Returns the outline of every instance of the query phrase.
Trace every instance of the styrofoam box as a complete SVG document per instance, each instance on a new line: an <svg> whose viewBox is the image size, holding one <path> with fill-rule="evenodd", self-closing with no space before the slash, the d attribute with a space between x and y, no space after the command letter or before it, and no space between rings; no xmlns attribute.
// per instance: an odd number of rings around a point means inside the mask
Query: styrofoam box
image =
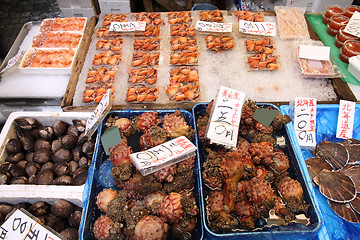
<svg viewBox="0 0 360 240"><path fill-rule="evenodd" d="M63 14L64 17L85 17L89 19L97 14L95 8L62 8L60 9Z"/></svg>
<svg viewBox="0 0 360 240"><path fill-rule="evenodd" d="M85 184L81 186L71 186L49 185L32 185L28 184L10 185L0 185L0 201L12 203L13 199L20 198L30 202L34 202L41 198L42 199L54 200L62 198L79 206L83 207L83 202L87 201L88 197L88 190L92 180L93 174L93 163L88 170L88 178ZM8 140L16 137L14 122L15 119L25 117L31 117L37 119L44 125L52 125L57 120L62 120L70 124L71 124L73 119L87 119L92 114L89 112L12 112L9 116L0 134L0 163L4 162L7 156L5 146ZM97 136L96 141L99 141L99 136ZM94 152L93 157L97 154Z"/></svg>
<svg viewBox="0 0 360 240"><path fill-rule="evenodd" d="M99 1L100 11L100 12L105 13L126 13L131 12L130 3L130 1Z"/></svg>
<svg viewBox="0 0 360 240"><path fill-rule="evenodd" d="M58 4L60 8L92 8L93 6L92 0L57 0Z"/></svg>
<svg viewBox="0 0 360 240"><path fill-rule="evenodd" d="M360 55L356 56L354 56L349 58L349 63L348 70L356 79L360 81Z"/></svg>

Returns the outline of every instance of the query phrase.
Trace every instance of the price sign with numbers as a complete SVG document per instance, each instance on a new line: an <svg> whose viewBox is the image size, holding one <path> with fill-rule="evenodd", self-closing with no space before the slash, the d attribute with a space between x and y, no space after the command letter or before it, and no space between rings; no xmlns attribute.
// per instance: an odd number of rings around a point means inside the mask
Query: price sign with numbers
<svg viewBox="0 0 360 240"><path fill-rule="evenodd" d="M242 107L245 99L245 95L244 93L227 87L221 86L219 90L217 98L212 111L210 123L207 131L206 136L211 142L223 145L230 147L236 147L237 141L238 132L241 116Z"/></svg>
<svg viewBox="0 0 360 240"><path fill-rule="evenodd" d="M184 160L191 157L195 156L195 152L197 148L192 142L185 137L182 136L147 150L131 154L130 158L132 162L135 166L144 176L159 170L163 168Z"/></svg>
<svg viewBox="0 0 360 240"><path fill-rule="evenodd" d="M316 147L316 106L317 102L315 98L295 98L294 121L294 128L296 136L301 147Z"/></svg>
<svg viewBox="0 0 360 240"><path fill-rule="evenodd" d="M243 20L239 20L239 31L248 34L260 35L271 36L276 36L276 24L272 22L254 22Z"/></svg>
<svg viewBox="0 0 360 240"><path fill-rule="evenodd" d="M339 109L338 119L336 137L338 138L347 139L352 138L355 110L355 106L356 106L355 102L340 100Z"/></svg>
<svg viewBox="0 0 360 240"><path fill-rule="evenodd" d="M360 13L355 11L349 22L346 26L344 30L344 32L355 36L360 37Z"/></svg>
<svg viewBox="0 0 360 240"><path fill-rule="evenodd" d="M66 239L59 236L55 233L46 228L42 225L41 221L37 220L37 221L31 217L29 213L22 209L18 209L0 226L0 239L8 240L21 239L30 239L53 240L61 240Z"/></svg>
<svg viewBox="0 0 360 240"><path fill-rule="evenodd" d="M111 91L109 88L106 93L92 114L87 120L85 135L89 138L90 138L110 110L111 108L111 102L110 97L111 99Z"/></svg>
<svg viewBox="0 0 360 240"><path fill-rule="evenodd" d="M118 32L126 32L141 31L145 31L146 26L146 22L142 21L134 21L132 22L111 22L110 26L109 31Z"/></svg>
<svg viewBox="0 0 360 240"><path fill-rule="evenodd" d="M211 22L199 21L199 19L196 23L195 29L199 31L212 32L232 32L232 23L223 23Z"/></svg>

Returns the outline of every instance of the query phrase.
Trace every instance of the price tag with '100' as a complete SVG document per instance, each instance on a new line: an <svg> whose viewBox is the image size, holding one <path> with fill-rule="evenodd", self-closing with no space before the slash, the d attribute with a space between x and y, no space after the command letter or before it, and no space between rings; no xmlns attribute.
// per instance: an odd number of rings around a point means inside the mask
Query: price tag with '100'
<svg viewBox="0 0 360 240"><path fill-rule="evenodd" d="M232 23L221 23L213 22L199 21L199 19L196 23L195 29L199 31L212 32L232 32Z"/></svg>
<svg viewBox="0 0 360 240"><path fill-rule="evenodd" d="M309 147L311 148L316 146L316 108L317 102L315 98L295 98L294 121L294 128L297 139L299 143L300 147Z"/></svg>
<svg viewBox="0 0 360 240"><path fill-rule="evenodd" d="M272 22L255 22L243 20L239 20L239 31L248 34L260 35L271 36L276 36L276 24Z"/></svg>
<svg viewBox="0 0 360 240"><path fill-rule="evenodd" d="M141 31L145 31L146 26L146 22L142 21L134 21L132 22L111 22L110 26L109 31L118 32L126 32Z"/></svg>
<svg viewBox="0 0 360 240"><path fill-rule="evenodd" d="M110 110L112 101L111 100L111 89L108 89L106 93L102 98L95 110L87 120L85 134L88 138L90 138Z"/></svg>

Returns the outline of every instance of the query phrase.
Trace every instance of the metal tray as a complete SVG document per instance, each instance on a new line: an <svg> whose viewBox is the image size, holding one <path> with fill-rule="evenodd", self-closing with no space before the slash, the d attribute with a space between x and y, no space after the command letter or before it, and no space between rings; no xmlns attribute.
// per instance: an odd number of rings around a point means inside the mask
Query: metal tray
<svg viewBox="0 0 360 240"><path fill-rule="evenodd" d="M94 174L92 179L88 180L91 185L88 200L84 202L84 206L83 215L79 230L80 239L94 239L92 231L95 220L101 215L101 213L96 204L96 196L105 188L115 188L111 173L112 165L105 153L100 140L96 145L96 155L93 162L94 166ZM203 229L202 222L200 219L201 206L199 206L200 201L198 181L198 159L195 160L194 173L195 181L194 190L196 201L199 208L199 213L197 216L197 225L194 234L190 239L193 240L203 239ZM105 123L109 116L115 117L116 116L128 118L133 118L145 112L153 112L150 110L124 110L120 111L111 111L98 128L98 134L101 136L104 132L106 128ZM134 137L128 138L128 143L132 148L134 152L140 151L138 140L138 138L142 133L136 133ZM194 123L192 114L189 112L181 109L181 114L190 126L194 128ZM174 113L175 110L157 110L159 117L163 119L164 115ZM174 237L167 239L177 240L179 239Z"/></svg>
<svg viewBox="0 0 360 240"><path fill-rule="evenodd" d="M297 157L291 147L289 138L284 128L283 128L279 135L285 137L286 143L286 147L282 150L289 158L290 167L288 171L290 177L299 181L304 191L304 199L307 204L310 205L308 212L308 216L310 219L310 225L306 226L296 223L292 223L285 226L278 226L266 227L261 230L251 231L239 231L231 233L217 233L210 229L207 220L207 215L205 210L205 200L208 194L209 188L202 183L202 178L199 178L200 192L200 196L201 200L200 205L204 208L201 212L201 216L204 227L205 237L207 239L220 239L224 238L229 239L288 239L313 239L319 230L322 222L320 216L314 197L311 193L311 180L305 175ZM202 176L202 168L204 161L206 161L205 157L202 153L203 146L197 135L196 137L196 143L198 147L199 165L200 166L198 175ZM192 111L194 116L195 121L198 117L204 115L208 103L200 103L195 105ZM274 104L259 103L258 106L263 107L269 107L273 109L279 110Z"/></svg>

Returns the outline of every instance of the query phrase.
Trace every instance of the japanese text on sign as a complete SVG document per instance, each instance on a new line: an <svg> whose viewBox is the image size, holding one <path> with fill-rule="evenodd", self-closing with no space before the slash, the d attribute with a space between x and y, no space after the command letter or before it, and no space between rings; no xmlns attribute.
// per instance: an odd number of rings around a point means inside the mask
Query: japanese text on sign
<svg viewBox="0 0 360 240"><path fill-rule="evenodd" d="M206 135L206 137L210 139L211 142L231 147L236 147L239 125L241 117L241 113L243 104L245 99L245 94L242 92L222 86L221 85L214 107L211 117L210 123Z"/></svg>
<svg viewBox="0 0 360 240"><path fill-rule="evenodd" d="M106 93L92 114L87 120L85 133L87 137L91 137L94 132L99 125L110 110L111 108L111 100L110 102L111 91L109 88Z"/></svg>
<svg viewBox="0 0 360 240"><path fill-rule="evenodd" d="M131 154L130 157L131 160L138 170L144 175L146 175L161 169L161 168L166 167L193 156L195 156L196 146L189 140L186 137L182 136L147 150Z"/></svg>
<svg viewBox="0 0 360 240"><path fill-rule="evenodd" d="M25 214L22 210L17 209L3 224L0 228L0 240L11 240L15 239L32 240L61 240L61 238L57 236L53 233L40 224L42 223L34 220L30 217Z"/></svg>
<svg viewBox="0 0 360 240"><path fill-rule="evenodd" d="M353 16L351 18L345 28L344 31L345 32L355 36L360 37L360 13L358 12L354 12Z"/></svg>
<svg viewBox="0 0 360 240"><path fill-rule="evenodd" d="M339 109L338 119L336 137L338 138L347 139L352 138L355 110L355 106L356 106L355 102L346 101L344 100L340 100Z"/></svg>
<svg viewBox="0 0 360 240"><path fill-rule="evenodd" d="M109 31L118 32L126 32L141 31L145 31L146 26L146 22L142 21L134 21L132 22L111 22L110 26Z"/></svg>
<svg viewBox="0 0 360 240"><path fill-rule="evenodd" d="M294 129L300 146L307 147L316 147L316 106L317 102L315 98L295 98L294 122Z"/></svg>
<svg viewBox="0 0 360 240"><path fill-rule="evenodd" d="M254 22L243 20L239 20L239 31L244 33L258 35L272 36L276 36L276 24L272 22Z"/></svg>
<svg viewBox="0 0 360 240"><path fill-rule="evenodd" d="M221 23L213 22L197 21L196 24L195 29L199 31L214 32L232 32L232 23Z"/></svg>

